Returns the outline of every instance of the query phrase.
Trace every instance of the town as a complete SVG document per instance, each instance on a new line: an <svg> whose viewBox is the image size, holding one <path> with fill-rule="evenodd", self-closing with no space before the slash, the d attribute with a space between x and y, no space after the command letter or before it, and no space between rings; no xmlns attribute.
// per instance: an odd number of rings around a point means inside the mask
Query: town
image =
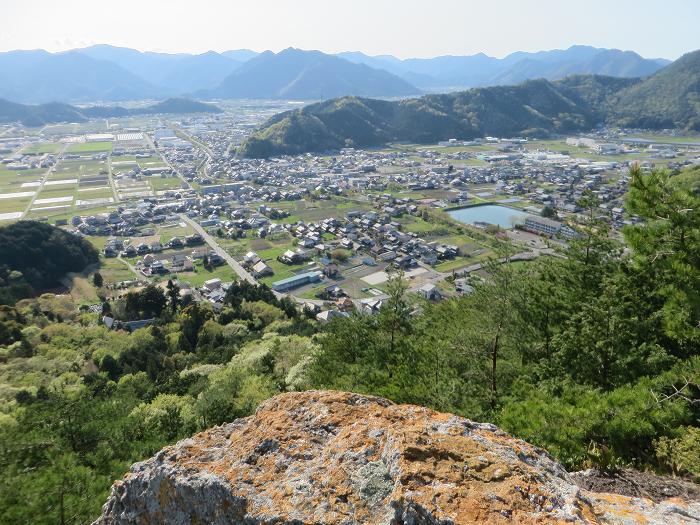
<svg viewBox="0 0 700 525"><path fill-rule="evenodd" d="M608 221L614 232L636 220L625 213L623 200L627 187L627 168L636 161L645 170L662 165L673 169L700 162L700 141L670 132L653 134L642 130L600 130L590 134L545 140L488 137L471 141L451 140L432 145L393 144L383 149L346 148L338 151L267 159L248 159L237 156L236 148L263 120L292 103L229 104L223 114L96 119L83 124L48 125L38 130L6 125L0 132L0 221L27 219L49 222L85 237L102 252L101 271L110 300L149 283L163 285L173 280L183 295L221 307L229 284L238 279L265 284L279 295L287 294L322 321L354 311L376 313L386 298L386 286L392 275L400 271L415 295L431 301L471 292L471 280L483 277L485 260L514 263L552 254L574 236L582 213L581 200L586 194L595 198L595 215ZM75 275L65 284L79 304L98 304L98 295L85 276Z"/></svg>

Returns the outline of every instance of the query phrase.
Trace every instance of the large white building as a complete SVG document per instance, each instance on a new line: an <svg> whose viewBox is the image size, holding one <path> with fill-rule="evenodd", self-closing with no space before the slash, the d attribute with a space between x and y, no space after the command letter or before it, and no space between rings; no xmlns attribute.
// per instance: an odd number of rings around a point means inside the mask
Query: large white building
<svg viewBox="0 0 700 525"><path fill-rule="evenodd" d="M560 236L569 239L577 236L577 232L565 224L551 219L530 215L527 218L523 226L528 231L550 237Z"/></svg>

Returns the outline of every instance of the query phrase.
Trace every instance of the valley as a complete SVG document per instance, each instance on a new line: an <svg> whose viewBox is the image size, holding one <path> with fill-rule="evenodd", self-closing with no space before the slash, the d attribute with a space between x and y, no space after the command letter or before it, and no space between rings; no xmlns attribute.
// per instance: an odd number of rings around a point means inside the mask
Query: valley
<svg viewBox="0 0 700 525"><path fill-rule="evenodd" d="M700 5L686 0L567 3L357 0L351 3L305 0L92 3L25 0L4 4L0 48L0 525L188 525L385 525L700 524L700 43L697 33Z"/></svg>

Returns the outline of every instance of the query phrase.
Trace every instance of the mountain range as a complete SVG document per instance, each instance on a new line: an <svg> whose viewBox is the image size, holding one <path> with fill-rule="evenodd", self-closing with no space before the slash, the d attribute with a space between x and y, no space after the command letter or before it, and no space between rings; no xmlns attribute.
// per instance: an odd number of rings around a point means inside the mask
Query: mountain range
<svg viewBox="0 0 700 525"><path fill-rule="evenodd" d="M219 53L211 51L202 54L141 52L137 50L107 45L94 46L57 53L40 50L0 52L0 97L22 103L43 103L55 101L75 103L161 98L186 95L207 98L281 98L310 100L349 95L380 97L402 97L418 94L422 91L443 91L471 87L518 83L533 78L558 79L570 74L601 74L619 77L646 77L668 63L661 59L646 59L633 52L577 46L568 49L531 53L517 52L500 59L481 54L466 56L444 56L427 59L401 59L388 55L372 57L358 52L348 52L335 55L289 48L278 53L268 51L261 53L244 49Z"/></svg>
<svg viewBox="0 0 700 525"><path fill-rule="evenodd" d="M221 109L213 105L187 99L172 98L152 105L136 108L126 108L119 106L100 106L78 107L63 103L54 102L36 105L25 105L0 99L0 123L20 122L27 126L41 126L47 124L61 122L83 122L91 118L114 118L132 115L153 114L215 113L222 113Z"/></svg>
<svg viewBox="0 0 700 525"><path fill-rule="evenodd" d="M459 92L392 101L353 97L345 97L314 104L274 116L242 144L238 154L249 157L261 157L336 149L347 146L367 147L378 146L394 141L429 143L452 138L469 139L491 135L536 137L589 130L600 124L656 128L672 127L700 131L700 50L684 56L646 79L633 79L596 75L572 75L556 82L544 79L530 80L515 86L481 87Z"/></svg>
<svg viewBox="0 0 700 525"><path fill-rule="evenodd" d="M321 99L348 95L371 96L407 96L419 94L419 90L404 80L382 69L376 69L364 64L354 63L339 57L322 53L318 51L306 51L290 48L277 53L267 51L251 59L223 80L219 86L213 90L197 92L197 95L207 98L255 98L278 99Z"/></svg>
<svg viewBox="0 0 700 525"><path fill-rule="evenodd" d="M488 56L482 53L468 56L443 56L426 59L411 59L401 60L389 55L371 57L359 52L340 53L339 56L354 62L367 64L372 67L384 69L401 77L420 88L429 90L517 84L529 79L541 78L556 80L572 74L596 74L619 77L644 77L654 73L670 62L664 59L646 59L634 52L577 45L567 49L535 52L515 52L501 59Z"/></svg>

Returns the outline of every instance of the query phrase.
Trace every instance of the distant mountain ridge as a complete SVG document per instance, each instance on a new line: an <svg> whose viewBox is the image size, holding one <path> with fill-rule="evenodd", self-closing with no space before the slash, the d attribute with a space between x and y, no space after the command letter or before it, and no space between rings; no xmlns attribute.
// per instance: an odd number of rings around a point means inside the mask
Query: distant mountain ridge
<svg viewBox="0 0 700 525"><path fill-rule="evenodd" d="M46 124L64 122L83 122L91 118L114 118L132 115L153 114L216 113L223 112L217 106L187 99L173 98L145 107L128 109L120 106L93 106L81 108L67 104L55 102L37 105L26 105L8 101L0 98L0 123L19 122L27 126L41 126Z"/></svg>
<svg viewBox="0 0 700 525"><path fill-rule="evenodd" d="M663 59L646 59L633 52L577 46L564 50L543 51L535 53L516 52L500 60L482 53L469 56L443 56L427 59L399 59L390 55L371 57L359 52L348 52L330 55L315 51L287 50L277 53L259 53L246 49L196 54L143 52L133 49L108 45L97 45L58 53L37 50L0 53L0 97L22 103L44 103L54 101L70 103L156 99L177 96L268 98L320 99L346 95L381 97L397 97L417 94L422 90L437 92L492 85L515 84L534 78L558 79L571 74L601 74L619 77L644 77L663 67L668 62ZM371 69L352 67L364 64Z"/></svg>
<svg viewBox="0 0 700 525"><path fill-rule="evenodd" d="M630 79L596 75L573 75L554 82L543 79L527 81L515 86L496 86L438 95L431 95L394 102L354 97L346 97L315 104L274 116L242 144L238 154L249 157L262 157L336 149L347 146L368 147L378 146L394 141L429 143L452 138L465 139L487 136L525 136L534 137L583 131L601 124L657 128L672 127L700 131L700 50L685 55L647 79Z"/></svg>
<svg viewBox="0 0 700 525"><path fill-rule="evenodd" d="M420 94L419 90L404 80L386 71L372 68L366 65L353 63L344 59L317 51L308 51L289 48L277 53L267 51L251 59L223 80L216 89L197 92L200 97L216 98L318 99L331 98L346 95L389 97L406 96Z"/></svg>
<svg viewBox="0 0 700 525"><path fill-rule="evenodd" d="M109 61L93 58L76 51L52 54L45 51L14 51L0 54L0 97L23 103L42 103L54 101L78 101L119 100L154 98L159 94L157 88L140 77Z"/></svg>
<svg viewBox="0 0 700 525"><path fill-rule="evenodd" d="M57 53L51 53L41 50L0 52L0 97L22 103L43 103L55 101L70 102L123 101L127 100L156 99L187 94L199 90L214 87L244 62L235 58L255 55L251 50L231 51L221 54L212 51L197 55L142 52L132 49L101 45Z"/></svg>
<svg viewBox="0 0 700 525"><path fill-rule="evenodd" d="M156 87L165 95L178 95L216 86L228 75L243 64L253 52L249 50L230 51L222 54L211 51L195 55L183 53L175 54L148 52L141 52L133 49L102 45L75 50L89 57L112 62Z"/></svg>
<svg viewBox="0 0 700 525"><path fill-rule="evenodd" d="M468 56L442 56L426 59L408 59L402 60L387 55L372 57L359 52L346 52L338 55L352 61L386 69L423 89L457 87L485 87L494 85L517 84L530 79L541 78L557 80L572 74L597 74L618 77L645 77L659 70L668 62L661 59L646 59L633 52L578 45L567 49L535 52L515 52L501 59L488 56L482 53Z"/></svg>

